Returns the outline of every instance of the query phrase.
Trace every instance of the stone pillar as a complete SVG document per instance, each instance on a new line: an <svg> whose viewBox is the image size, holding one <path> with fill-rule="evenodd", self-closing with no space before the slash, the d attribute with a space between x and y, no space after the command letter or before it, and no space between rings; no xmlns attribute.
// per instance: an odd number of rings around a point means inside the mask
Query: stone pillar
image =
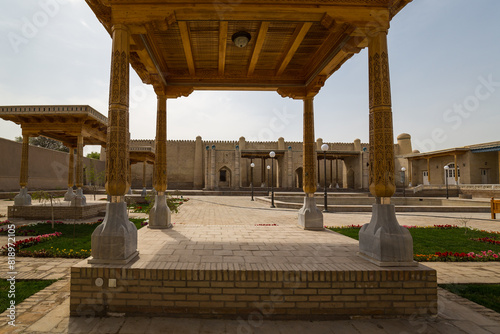
<svg viewBox="0 0 500 334"><path fill-rule="evenodd" d="M288 188L292 188L294 187L293 180L293 158L292 147L290 146L288 147L287 156L287 186Z"/></svg>
<svg viewBox="0 0 500 334"><path fill-rule="evenodd" d="M73 190L74 182L74 147L69 145L66 146L69 148L68 174L68 187L67 191L64 196L64 201L72 201L75 197L76 196Z"/></svg>
<svg viewBox="0 0 500 334"><path fill-rule="evenodd" d="M143 188L141 194L142 197L146 197L147 196L147 192L146 185L147 187L146 180L146 173L147 163L145 160L143 163L143 171L142 182Z"/></svg>
<svg viewBox="0 0 500 334"><path fill-rule="evenodd" d="M369 163L369 188L372 195L376 197L376 204L373 205L371 222L363 226L359 233L359 247L361 256L380 266L401 266L418 265L413 260L413 247L412 238L408 230L400 226L396 218L394 205L390 203L390 198L395 193L394 151L391 100L387 43L387 30L376 32L369 36L369 102L370 110L369 114L370 140Z"/></svg>
<svg viewBox="0 0 500 334"><path fill-rule="evenodd" d="M206 190L210 189L209 186L209 147L208 144L205 148L205 164L204 168L205 174L205 182L204 189Z"/></svg>
<svg viewBox="0 0 500 334"><path fill-rule="evenodd" d="M28 183L29 155L29 142L30 134L23 131L22 155L21 158L20 181L19 180L20 188L20 193L14 197L14 206L18 206L31 205L31 197L28 193L27 188Z"/></svg>
<svg viewBox="0 0 500 334"><path fill-rule="evenodd" d="M215 190L216 186L216 165L215 161L216 155L216 146L214 145L212 145L212 147L210 159L210 188L211 190Z"/></svg>
<svg viewBox="0 0 500 334"><path fill-rule="evenodd" d="M241 187L240 170L240 154L239 145L236 145L235 152L235 169L234 176L233 187L234 189L238 189Z"/></svg>
<svg viewBox="0 0 500 334"><path fill-rule="evenodd" d="M202 140L201 136L197 136L196 138L195 145L194 166L193 183L193 189L201 189L203 186L203 153Z"/></svg>
<svg viewBox="0 0 500 334"><path fill-rule="evenodd" d="M81 206L86 205L86 197L84 196L82 186L83 188L83 137L80 133L77 138L76 161L76 186L77 188L75 196L71 201L71 206Z"/></svg>
<svg viewBox="0 0 500 334"><path fill-rule="evenodd" d="M107 205L106 215L101 225L96 228L92 235L91 245L92 249L92 257L88 263L125 264L133 260L138 256L137 245L137 230L134 224L128 220L127 208L124 198L126 192L131 183L128 176L129 156L129 116L128 112L129 98L129 45L130 33L124 25L117 24L112 27L112 56L108 119L106 163L106 190L111 200Z"/></svg>
<svg viewBox="0 0 500 334"><path fill-rule="evenodd" d="M245 159L242 163L240 159L240 180L241 178L240 186L244 187L249 186L250 186L249 175L248 169L249 167L248 159ZM246 140L243 136L239 138L239 140L238 144L240 151L240 157L242 151L245 150L246 146Z"/></svg>
<svg viewBox="0 0 500 334"><path fill-rule="evenodd" d="M303 118L303 189L305 193L304 203L303 207L299 210L298 217L299 226L304 229L311 230L323 230L323 217L322 213L317 207L315 201L314 194L317 188L316 186L317 180L316 175L316 144L314 140L314 122L313 97L305 97L303 101L304 105Z"/></svg>
<svg viewBox="0 0 500 334"><path fill-rule="evenodd" d="M171 212L167 205L165 192L167 188L167 136L166 132L167 128L166 105L166 96L157 95L157 113L156 136L155 162L154 175L154 187L157 193L155 197L155 203L153 207L150 211L149 218L150 216L148 227L152 229L164 229L172 227L171 220Z"/></svg>

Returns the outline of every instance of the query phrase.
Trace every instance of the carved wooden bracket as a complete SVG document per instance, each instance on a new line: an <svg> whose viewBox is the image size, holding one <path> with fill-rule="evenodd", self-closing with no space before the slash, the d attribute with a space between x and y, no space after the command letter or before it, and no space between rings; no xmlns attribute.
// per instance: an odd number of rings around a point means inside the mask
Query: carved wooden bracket
<svg viewBox="0 0 500 334"><path fill-rule="evenodd" d="M277 89L278 94L279 94L283 97L288 97L294 99L301 99L310 98L316 96L324 85L327 78L326 76L318 76L312 80L306 87L281 87Z"/></svg>

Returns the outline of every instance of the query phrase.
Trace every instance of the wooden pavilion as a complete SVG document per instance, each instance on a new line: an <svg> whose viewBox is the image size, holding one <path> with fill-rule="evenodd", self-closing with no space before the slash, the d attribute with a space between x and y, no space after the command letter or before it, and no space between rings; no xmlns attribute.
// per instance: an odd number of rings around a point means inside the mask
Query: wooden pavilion
<svg viewBox="0 0 500 334"><path fill-rule="evenodd" d="M235 287L240 279L245 285L244 294L251 296L264 286L284 287L293 280L294 294L308 294L312 283L336 288L346 272L315 269L308 272L295 272L292 268L277 272L270 269L257 269L248 274L245 270L216 262L210 271L200 263L158 269L159 263L137 259L137 229L128 221L124 196L129 187L129 63L145 84L152 84L157 95L157 111L154 186L157 192L155 206L151 211L148 231L155 239L169 235L177 239L176 231L149 231L171 227L170 214L165 202L166 178L166 100L188 95L195 90L260 90L275 91L282 96L303 101L303 175L304 205L298 214L298 224L302 229L323 231L323 217L314 200L316 188L316 144L314 134L314 99L326 81L347 60L362 49L368 46L370 143L369 156L369 189L376 198L371 221L360 230L359 253L373 267L356 267L344 277L355 286L366 278L367 289L378 287L379 282L394 278L397 286L404 287L400 281L410 279L410 286L429 286L427 291L412 291L431 303L407 308L392 302L380 302L386 293L377 289L373 305L356 298L350 310L333 302L319 309L312 303L306 305L305 317L314 317L313 313L358 315L434 313L432 306L436 299L435 271L422 267L414 268L411 234L398 224L390 199L395 192L393 131L387 37L391 19L412 0L240 0L236 1L178 0L85 0L112 38L112 46L106 165L106 190L111 197L104 222L92 234L92 258L85 264L80 264L72 268L72 289L89 284L102 273L115 286L118 281L121 285L117 291L105 290L107 296L127 299L124 303L106 304L107 309L127 312L174 313L224 315L252 314L256 307L250 301L241 307L226 303L215 303L207 309L202 302L144 303L139 306L133 285L162 286L165 281L178 287L195 286L191 297L206 298L198 287ZM92 295L88 300L71 297L71 314L79 314L78 309L98 307L101 297ZM290 315L286 309L271 301L273 316ZM233 299L232 288L223 288L219 293ZM81 291L96 291L95 286L83 286Z"/></svg>

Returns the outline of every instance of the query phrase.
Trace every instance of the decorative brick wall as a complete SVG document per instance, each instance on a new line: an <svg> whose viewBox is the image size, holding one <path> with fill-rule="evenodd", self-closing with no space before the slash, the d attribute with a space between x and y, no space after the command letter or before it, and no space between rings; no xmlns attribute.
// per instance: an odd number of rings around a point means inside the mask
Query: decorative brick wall
<svg viewBox="0 0 500 334"><path fill-rule="evenodd" d="M437 314L437 292L436 271L425 267L402 269L387 269L360 271L245 271L222 269L223 264L212 265L206 264L207 269L166 269L90 268L85 261L72 268L70 309L73 316L104 315L108 312L118 312L133 315L141 314L154 315L243 318L257 316L267 319L324 319L347 318L354 316L389 317ZM116 288L109 288L109 279L116 279ZM104 279L100 288L95 283L98 278Z"/></svg>

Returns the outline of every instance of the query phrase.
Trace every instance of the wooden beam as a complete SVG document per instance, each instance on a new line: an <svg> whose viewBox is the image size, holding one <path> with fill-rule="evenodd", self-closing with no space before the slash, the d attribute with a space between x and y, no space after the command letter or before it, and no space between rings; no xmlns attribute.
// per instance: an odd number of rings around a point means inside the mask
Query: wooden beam
<svg viewBox="0 0 500 334"><path fill-rule="evenodd" d="M270 23L268 22L262 22L259 30L253 51L247 75L250 76L252 75L254 71L260 55L264 42L268 29Z"/></svg>
<svg viewBox="0 0 500 334"><path fill-rule="evenodd" d="M221 21L219 26L219 63L218 65L219 75L224 75L225 67L226 50L227 44L228 22L226 21Z"/></svg>
<svg viewBox="0 0 500 334"><path fill-rule="evenodd" d="M292 40L289 46L285 56L280 62L280 66L277 71L276 76L280 76L284 71L293 57L303 40L311 26L312 26L312 22L306 22L299 24L295 30L291 40Z"/></svg>
<svg viewBox="0 0 500 334"><path fill-rule="evenodd" d="M187 23L183 21L179 21L178 24L180 30L182 42L190 75L195 77L195 68L193 55L191 46L189 28L188 30Z"/></svg>

